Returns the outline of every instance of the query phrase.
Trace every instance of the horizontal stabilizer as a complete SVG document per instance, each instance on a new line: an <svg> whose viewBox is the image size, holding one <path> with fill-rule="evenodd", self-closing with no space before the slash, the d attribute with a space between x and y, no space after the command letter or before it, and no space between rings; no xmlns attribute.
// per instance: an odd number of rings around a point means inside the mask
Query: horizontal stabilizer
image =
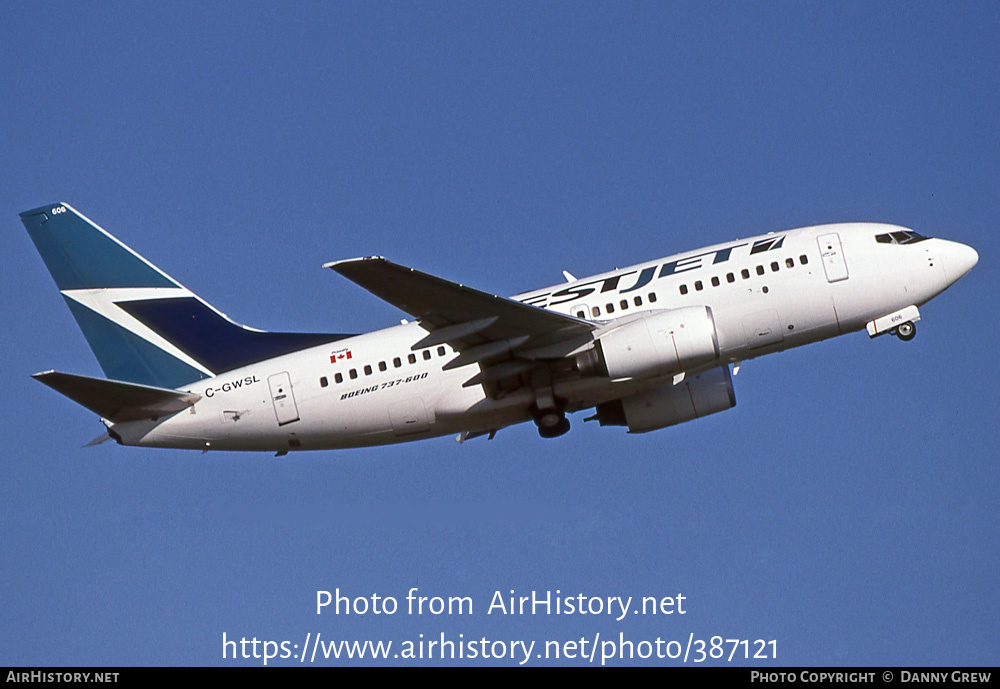
<svg viewBox="0 0 1000 689"><path fill-rule="evenodd" d="M201 396L196 394L156 387L52 371L48 371L32 375L39 381L104 418L115 423L161 417L176 413L193 405Z"/></svg>

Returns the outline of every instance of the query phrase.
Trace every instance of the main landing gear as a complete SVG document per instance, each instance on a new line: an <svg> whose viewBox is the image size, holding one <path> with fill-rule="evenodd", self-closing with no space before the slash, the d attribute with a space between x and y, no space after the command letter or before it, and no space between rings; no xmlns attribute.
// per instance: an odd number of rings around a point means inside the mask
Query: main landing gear
<svg viewBox="0 0 1000 689"><path fill-rule="evenodd" d="M537 410L533 411L534 420L538 429L539 435L543 438L553 438L558 437L566 433L570 430L570 423L563 411L557 409Z"/></svg>
<svg viewBox="0 0 1000 689"><path fill-rule="evenodd" d="M907 321L898 326L895 331L896 336L902 341L910 341L916 336L916 328L914 322Z"/></svg>
<svg viewBox="0 0 1000 689"><path fill-rule="evenodd" d="M552 386L550 373L547 368L540 367L532 370L530 381L534 396L534 402L531 408L531 412L541 438L553 438L558 437L568 432L571 424L565 415L565 401L556 397Z"/></svg>

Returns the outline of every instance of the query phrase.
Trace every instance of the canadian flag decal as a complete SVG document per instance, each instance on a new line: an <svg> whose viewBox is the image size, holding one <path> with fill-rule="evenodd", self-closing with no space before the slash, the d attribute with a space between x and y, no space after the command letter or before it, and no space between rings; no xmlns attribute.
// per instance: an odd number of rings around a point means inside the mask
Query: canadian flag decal
<svg viewBox="0 0 1000 689"><path fill-rule="evenodd" d="M330 356L330 363L332 364L337 363L341 361L348 360L352 359L352 354L349 348L332 352Z"/></svg>

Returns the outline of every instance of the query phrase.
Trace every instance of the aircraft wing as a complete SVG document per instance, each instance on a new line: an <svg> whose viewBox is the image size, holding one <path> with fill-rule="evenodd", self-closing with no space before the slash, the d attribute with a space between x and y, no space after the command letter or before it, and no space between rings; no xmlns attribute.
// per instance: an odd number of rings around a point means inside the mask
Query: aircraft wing
<svg viewBox="0 0 1000 689"><path fill-rule="evenodd" d="M201 396L196 394L156 387L52 371L36 373L32 377L106 419L115 423L135 420L156 418L170 415L193 405Z"/></svg>
<svg viewBox="0 0 1000 689"><path fill-rule="evenodd" d="M428 337L415 345L414 349L447 343L464 352L474 347L489 347L491 343L507 343L509 350L526 350L582 338L588 339L598 325L584 320L546 310L507 298L487 293L391 262L381 257L369 257L332 262L325 265L386 301L417 318L421 326L430 331Z"/></svg>

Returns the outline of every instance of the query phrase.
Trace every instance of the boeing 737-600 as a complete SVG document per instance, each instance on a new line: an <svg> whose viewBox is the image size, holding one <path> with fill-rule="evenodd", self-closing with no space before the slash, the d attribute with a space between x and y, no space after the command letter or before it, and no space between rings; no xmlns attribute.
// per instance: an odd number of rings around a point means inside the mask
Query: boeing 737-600
<svg viewBox="0 0 1000 689"><path fill-rule="evenodd" d="M264 332L234 322L63 202L21 213L21 219L108 379L51 371L35 374L37 379L100 416L109 437L124 445L214 450L289 451L371 446L455 434L463 440L531 420L548 439L569 431L568 413L592 409L589 419L642 434L728 409L736 405L730 367L753 358L852 332L913 338L920 307L969 272L979 259L975 250L961 243L926 237L900 226L870 223L820 225L728 242L581 279L565 274L567 283L503 298L375 257L335 261L325 265L410 315L412 321L361 335Z"/></svg>

